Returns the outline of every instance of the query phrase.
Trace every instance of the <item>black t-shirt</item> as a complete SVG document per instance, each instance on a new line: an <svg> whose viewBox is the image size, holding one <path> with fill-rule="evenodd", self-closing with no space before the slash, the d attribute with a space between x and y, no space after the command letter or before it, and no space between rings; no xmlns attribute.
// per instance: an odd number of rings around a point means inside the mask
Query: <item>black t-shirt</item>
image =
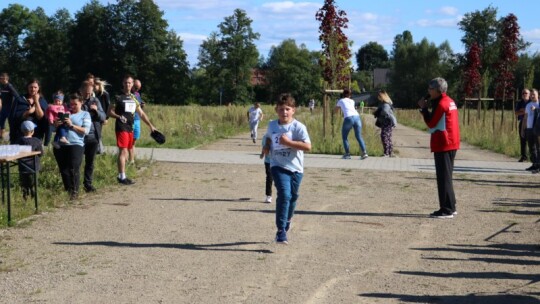
<svg viewBox="0 0 540 304"><path fill-rule="evenodd" d="M38 167L34 168L34 162L33 157L29 157L23 158L19 160L19 171L22 173L31 173L26 167L21 165L20 163L23 163L29 167L33 168L37 171L41 170L40 169L40 159L43 153L43 148L41 140L35 137L22 137L18 139L17 144L22 145L27 145L32 146L32 151L40 151L41 153L37 158L36 163Z"/></svg>
<svg viewBox="0 0 540 304"><path fill-rule="evenodd" d="M123 116L127 119L125 123L120 120L121 119L116 119L115 127L115 131L118 132L124 131L131 132L133 131L134 115L138 107L140 106L135 96L131 93L128 95L122 95L118 96L115 105L115 114Z"/></svg>

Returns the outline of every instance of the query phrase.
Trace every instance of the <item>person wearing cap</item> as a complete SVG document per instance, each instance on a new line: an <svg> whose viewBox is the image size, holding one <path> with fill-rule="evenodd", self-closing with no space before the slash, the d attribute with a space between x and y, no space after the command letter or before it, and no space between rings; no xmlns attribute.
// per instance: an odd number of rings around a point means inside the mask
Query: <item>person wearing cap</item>
<svg viewBox="0 0 540 304"><path fill-rule="evenodd" d="M59 149L54 149L53 152L58 165L64 187L70 196L70 200L74 200L78 198L80 182L80 168L84 153L84 138L90 131L92 121L90 114L82 109L82 97L78 94L70 94L70 105L71 113L68 117L64 117L63 121L55 120L55 126L57 127L62 124L66 124L69 130L67 136L69 143L61 145Z"/></svg>
<svg viewBox="0 0 540 304"><path fill-rule="evenodd" d="M45 110L45 115L50 125L54 126L56 120L63 120L63 116L66 114L69 115L69 111L68 107L64 103L64 96L63 91L59 90L53 94L53 104L49 105L46 111ZM59 148L61 144L69 144L67 137L68 127L64 124L60 124L56 129L54 138L53 143L53 147L57 149Z"/></svg>
<svg viewBox="0 0 540 304"><path fill-rule="evenodd" d="M17 144L21 145L32 146L31 151L39 151L40 153L37 157L35 164L34 161L34 157L26 157L18 160L20 185L23 193L23 199L26 200L29 196L33 198L35 196L33 180L33 173L40 171L40 159L43 152L43 148L41 140L33 136L36 125L32 121L26 120L21 125L20 130L23 136L18 139Z"/></svg>

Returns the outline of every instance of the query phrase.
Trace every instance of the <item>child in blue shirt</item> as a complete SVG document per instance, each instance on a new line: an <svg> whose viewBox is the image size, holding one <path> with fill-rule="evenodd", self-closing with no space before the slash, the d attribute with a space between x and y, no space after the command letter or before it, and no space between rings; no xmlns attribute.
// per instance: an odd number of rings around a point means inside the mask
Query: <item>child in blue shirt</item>
<svg viewBox="0 0 540 304"><path fill-rule="evenodd" d="M303 175L303 164L304 160L303 153L311 150L311 143L306 127L294 118L296 108L295 99L289 94L282 94L275 108L278 115L278 120L271 121L268 126L263 154L267 155L271 152L271 159L270 164L272 176L277 190L276 209L276 223L277 229L276 238L276 242L282 244L288 244L287 233L291 226L291 222L296 206L299 195L299 189Z"/></svg>

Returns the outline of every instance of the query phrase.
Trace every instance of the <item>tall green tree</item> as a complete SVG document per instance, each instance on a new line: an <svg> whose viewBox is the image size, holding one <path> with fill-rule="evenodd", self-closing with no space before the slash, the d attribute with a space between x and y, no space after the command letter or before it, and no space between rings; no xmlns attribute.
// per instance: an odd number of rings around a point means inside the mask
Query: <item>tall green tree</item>
<svg viewBox="0 0 540 304"><path fill-rule="evenodd" d="M4 8L0 14L0 70L9 73L11 81L20 89L30 76L32 68L28 65L27 58L28 49L24 42L25 37L33 30L33 26L34 16L29 9L19 4L11 4L6 8Z"/></svg>
<svg viewBox="0 0 540 304"><path fill-rule="evenodd" d="M419 97L426 94L426 86L429 80L440 76L446 78L448 72L448 57L451 57L452 52L447 43L444 43L438 46L424 38L418 43L413 43L411 32L406 31L401 35L396 35L394 42L393 56L394 66L390 76L391 84L390 88L393 94L393 99L398 106L405 107L415 107Z"/></svg>
<svg viewBox="0 0 540 304"><path fill-rule="evenodd" d="M77 90L81 82L87 73L92 73L112 83L117 71L118 60L114 51L115 45L111 40L111 36L114 31L113 25L109 24L111 17L110 7L105 7L97 0L92 0L81 8L75 15L74 21L69 33L69 48L70 52L69 57L69 63L71 71L70 86L72 91Z"/></svg>
<svg viewBox="0 0 540 304"><path fill-rule="evenodd" d="M225 18L223 22L218 25L220 41L220 46L223 56L223 62L222 66L223 70L224 86L223 88L225 97L229 100L234 102L245 103L252 102L252 87L250 82L253 68L257 65L259 54L254 42L260 38L259 33L254 32L251 26L253 21L249 18L244 10L236 9L232 15Z"/></svg>
<svg viewBox="0 0 540 304"><path fill-rule="evenodd" d="M26 41L28 48L28 52L27 59L35 74L41 81L42 90L48 97L54 91L61 89L65 91L69 90L69 77L71 70L69 64L70 40L68 34L72 26L72 20L69 13L66 9L60 9L51 17L47 17L44 12L34 14L39 22L36 21L35 30L28 34Z"/></svg>
<svg viewBox="0 0 540 304"><path fill-rule="evenodd" d="M323 78L331 89L348 87L351 76L352 65L350 60L351 56L350 45L348 38L344 33L343 29L347 28L348 19L345 11L339 9L335 4L335 0L325 0L323 6L316 12L316 20L320 21L319 32L319 40L322 44L322 54L320 63L323 68Z"/></svg>
<svg viewBox="0 0 540 304"><path fill-rule="evenodd" d="M198 70L195 76L195 82L197 89L197 95L198 99L201 104L216 104L220 102L220 96L222 100L224 98L220 95L225 85L223 72L224 73L224 56L218 32L212 32L206 40L205 39L199 48L198 63Z"/></svg>
<svg viewBox="0 0 540 304"><path fill-rule="evenodd" d="M318 63L319 53L310 51L302 43L299 47L293 39L288 39L283 41L280 45L272 47L268 57L266 67L268 83L273 100L277 100L277 98L281 93L288 92L292 94L298 102L306 102L320 93L321 72L321 68Z"/></svg>
<svg viewBox="0 0 540 304"><path fill-rule="evenodd" d="M183 47L183 40L172 30L168 32L165 45L164 56L154 66L153 72L155 82L149 82L153 85L152 92L158 92L151 96L156 103L169 104L186 104L192 93L192 81L190 76L189 65L187 61L187 55Z"/></svg>
<svg viewBox="0 0 540 304"><path fill-rule="evenodd" d="M388 53L384 48L384 47L376 42L369 42L361 47L356 54L357 71L372 71L376 68L385 68L390 66L389 57Z"/></svg>

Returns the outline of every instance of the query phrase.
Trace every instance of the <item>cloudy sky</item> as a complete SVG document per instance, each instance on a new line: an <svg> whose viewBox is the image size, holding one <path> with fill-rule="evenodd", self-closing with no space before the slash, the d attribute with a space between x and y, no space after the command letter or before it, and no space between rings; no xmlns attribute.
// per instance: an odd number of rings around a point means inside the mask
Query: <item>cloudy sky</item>
<svg viewBox="0 0 540 304"><path fill-rule="evenodd" d="M499 0L455 0L443 5L443 1L397 0L367 1L353 0L336 0L336 5L347 13L349 23L345 33L354 42L352 50L354 54L363 45L373 40L385 47L390 52L394 37L407 29L411 32L416 43L424 38L438 45L447 39L455 52L463 52L463 46L460 40L463 34L458 28L457 24L466 13L483 10L490 5L498 9L498 19L512 13L517 16L523 38L532 43L527 52L534 53L540 51L540 27L538 5L532 0L517 1ZM198 49L201 43L212 31L218 31L218 25L237 8L245 10L249 18L253 20L252 29L260 34L260 38L256 43L261 56L267 57L270 48L289 38L295 39L298 44L305 44L310 50L320 50L318 38L318 23L315 19L315 14L322 5L324 0L285 1L255 0L154 0L162 11L171 29L181 36L191 67L197 64ZM74 14L89 1L67 0L44 1L40 0L20 0L16 2L32 9L41 6L49 16L62 7ZM0 9L15 1L3 0ZM112 1L98 0L104 4Z"/></svg>

